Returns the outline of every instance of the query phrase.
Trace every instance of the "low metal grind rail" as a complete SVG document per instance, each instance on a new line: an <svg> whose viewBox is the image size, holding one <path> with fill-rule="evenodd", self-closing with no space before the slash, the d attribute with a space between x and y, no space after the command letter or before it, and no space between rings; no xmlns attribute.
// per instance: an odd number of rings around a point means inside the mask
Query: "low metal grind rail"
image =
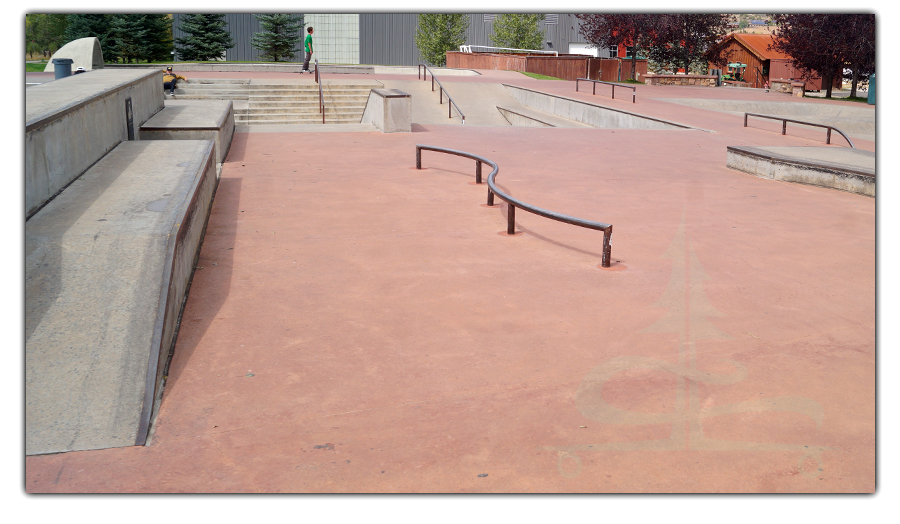
<svg viewBox="0 0 900 524"><path fill-rule="evenodd" d="M454 106L462 118L462 124L465 124L465 116L458 106L440 82L440 81L435 78L434 74L426 64L419 64L417 72L418 78L427 81L427 74L431 72L432 78L432 91L434 91L434 85L436 81L440 89L439 99L441 106L443 102L443 95L446 94L449 102L448 107L448 118L452 118L452 109Z"/></svg>
<svg viewBox="0 0 900 524"><path fill-rule="evenodd" d="M507 214L507 234L511 235L515 234L515 211L517 207L537 215L554 220L590 229L598 230L604 232L603 241L601 266L605 268L610 267L611 259L611 243L612 225L598 222L590 221L550 211L525 203L505 193L496 186L495 178L499 171L498 165L489 159L467 152L433 146L416 144L416 169L421 169L422 162L421 158L423 149L472 159L476 161L476 184L482 184L482 163L492 166L492 170L487 179L488 191L487 206L494 206L494 195L508 203Z"/></svg>
<svg viewBox="0 0 900 524"><path fill-rule="evenodd" d="M855 146L849 137L844 132L837 128L829 125L808 122L785 118L777 116L749 113L744 113L744 127L747 127L748 120L748 116L752 116L762 118L782 121L782 135L786 135L786 127L788 122L810 126L826 128L827 130L826 144L830 144L832 130L836 131L842 135L848 142L851 148L855 148Z"/></svg>
<svg viewBox="0 0 900 524"><path fill-rule="evenodd" d="M583 78L576 78L576 92L578 92L579 82L584 81L592 82L592 94L596 96L596 86L598 83L601 84L612 85L612 99L615 99L615 87L627 88L633 90L632 102L636 104L636 87L632 86L603 81L589 79Z"/></svg>

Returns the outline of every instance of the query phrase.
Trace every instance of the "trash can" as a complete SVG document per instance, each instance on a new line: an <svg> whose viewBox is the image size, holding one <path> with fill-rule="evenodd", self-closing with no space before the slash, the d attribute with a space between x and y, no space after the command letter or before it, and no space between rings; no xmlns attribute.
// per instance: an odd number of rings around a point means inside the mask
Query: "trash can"
<svg viewBox="0 0 900 524"><path fill-rule="evenodd" d="M875 75L874 73L869 77L868 94L867 103L871 105L875 105Z"/></svg>
<svg viewBox="0 0 900 524"><path fill-rule="evenodd" d="M52 62L54 66L55 79L59 79L64 77L71 76L71 67L73 63L73 59L65 58L53 58Z"/></svg>

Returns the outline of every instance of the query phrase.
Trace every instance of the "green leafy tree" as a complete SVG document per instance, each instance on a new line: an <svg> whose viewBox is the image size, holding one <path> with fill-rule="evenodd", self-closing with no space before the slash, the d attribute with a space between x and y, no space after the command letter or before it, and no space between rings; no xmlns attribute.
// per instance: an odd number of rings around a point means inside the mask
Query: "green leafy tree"
<svg viewBox="0 0 900 524"><path fill-rule="evenodd" d="M494 33L491 37L492 42L499 47L522 49L539 50L543 48L544 34L539 28L538 22L544 20L544 14L499 14L493 24Z"/></svg>
<svg viewBox="0 0 900 524"><path fill-rule="evenodd" d="M442 66L446 65L446 52L458 50L459 46L463 45L466 40L466 33L469 23L468 14L419 14L415 42L423 59L431 65Z"/></svg>
<svg viewBox="0 0 900 524"><path fill-rule="evenodd" d="M705 70L708 62L718 63L721 59L720 54L721 50L717 45L719 41L728 31L729 16L724 14L682 13L684 14L658 14L654 41L649 49L648 56L653 61L662 64L670 64L673 69L683 68L687 74L693 71L701 72Z"/></svg>
<svg viewBox="0 0 900 524"><path fill-rule="evenodd" d="M46 57L60 47L66 42L65 38L65 34L67 23L67 18L65 14L26 14L26 50L36 53L40 53Z"/></svg>
<svg viewBox="0 0 900 524"><path fill-rule="evenodd" d="M808 73L816 73L822 77L822 85L826 90L826 98L831 98L834 75L840 75L844 67L851 67L855 62L862 72L874 71L875 44L875 15L857 14L777 14L772 17L777 26L770 49L774 49L790 56L794 66Z"/></svg>
<svg viewBox="0 0 900 524"><path fill-rule="evenodd" d="M301 40L300 31L305 25L303 15L285 14L260 14L255 16L259 20L262 31L254 34L251 40L251 45L261 51L260 58L265 61L279 62L292 60L298 51L297 47Z"/></svg>
<svg viewBox="0 0 900 524"><path fill-rule="evenodd" d="M227 24L224 14L188 14L182 16L179 29L184 32L187 36L175 40L178 57L183 60L198 61L218 60L229 48L235 47L233 40L227 29Z"/></svg>

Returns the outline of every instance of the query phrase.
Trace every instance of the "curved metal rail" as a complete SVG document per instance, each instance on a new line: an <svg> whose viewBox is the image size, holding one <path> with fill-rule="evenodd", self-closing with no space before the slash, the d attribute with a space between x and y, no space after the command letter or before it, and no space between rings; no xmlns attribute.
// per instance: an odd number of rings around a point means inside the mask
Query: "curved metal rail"
<svg viewBox="0 0 900 524"><path fill-rule="evenodd" d="M436 81L440 89L440 104L443 104L443 94L446 93L449 102L448 107L448 118L452 118L452 107L456 107L456 109L459 113L462 119L462 123L465 124L465 116L458 106L446 90L439 81L435 78L434 74L426 64L419 64L417 72L417 77L426 81L427 81L427 74L432 73L432 91L434 91L434 84ZM423 74L423 67L425 71Z"/></svg>
<svg viewBox="0 0 900 524"><path fill-rule="evenodd" d="M537 215L554 220L590 229L598 230L604 232L601 267L610 267L611 257L611 244L612 224L590 221L546 210L523 202L503 192L496 186L495 178L499 171L499 166L494 162L484 157L467 152L433 146L416 144L416 169L421 169L421 150L427 150L459 156L476 160L476 184L482 184L482 163L489 165L493 168L487 179L488 189L487 205L494 206L494 195L508 203L507 216L507 233L511 235L515 233L515 211L517 207Z"/></svg>
<svg viewBox="0 0 900 524"><path fill-rule="evenodd" d="M322 115L322 123L325 124L325 113L323 93L322 89L322 85L320 77L318 60L315 58L315 80L318 85L319 97L319 104L320 112Z"/></svg>
<svg viewBox="0 0 900 524"><path fill-rule="evenodd" d="M829 125L813 123L785 118L776 116L751 113L744 113L744 127L747 127L748 116L753 116L757 117L782 121L782 135L786 135L786 128L787 122L790 122L805 125L826 128L827 132L826 144L830 144L831 134L832 130L836 131L842 135L848 142L851 148L855 148L855 146L849 137L844 132L837 128Z"/></svg>
<svg viewBox="0 0 900 524"><path fill-rule="evenodd" d="M596 83L612 85L612 98L615 99L615 86L632 89L633 93L633 98L632 102L636 104L636 87L627 85L610 82L595 80L584 78L576 78L576 92L578 92L578 81L588 81L593 83L593 87L592 94L596 95Z"/></svg>

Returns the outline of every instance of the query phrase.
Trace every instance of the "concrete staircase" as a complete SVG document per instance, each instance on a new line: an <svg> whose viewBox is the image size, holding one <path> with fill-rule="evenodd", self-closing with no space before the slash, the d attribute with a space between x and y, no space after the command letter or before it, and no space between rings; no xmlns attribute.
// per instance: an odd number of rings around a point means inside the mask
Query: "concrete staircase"
<svg viewBox="0 0 900 524"><path fill-rule="evenodd" d="M178 83L175 99L222 99L234 101L235 125L294 124L322 124L322 116L319 110L318 84L312 83L279 83L265 84L245 79L190 79ZM332 84L326 81L322 85L325 108L325 123L360 123L372 85L356 84Z"/></svg>

